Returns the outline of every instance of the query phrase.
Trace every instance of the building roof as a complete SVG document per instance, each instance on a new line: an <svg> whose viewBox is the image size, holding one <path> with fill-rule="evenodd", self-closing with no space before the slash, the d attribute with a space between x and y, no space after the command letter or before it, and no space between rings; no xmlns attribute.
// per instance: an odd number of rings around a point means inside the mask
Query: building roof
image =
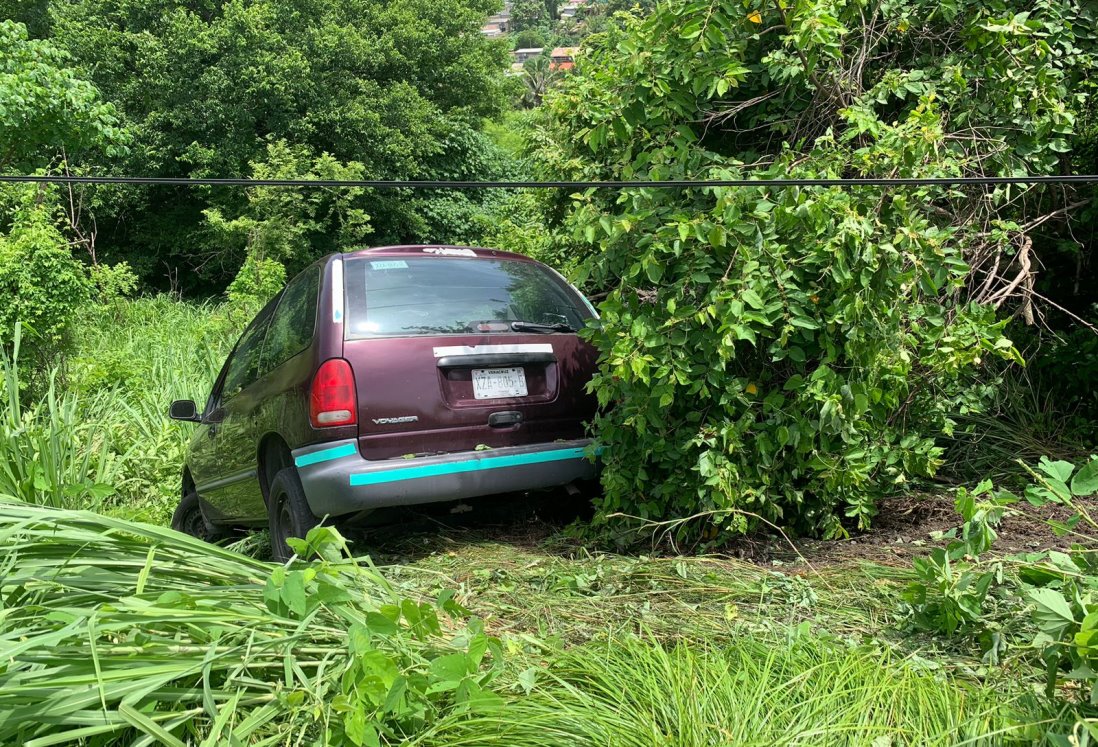
<svg viewBox="0 0 1098 747"><path fill-rule="evenodd" d="M550 69L567 71L574 68L574 56L579 51L579 47L558 47L552 51L551 56Z"/></svg>
<svg viewBox="0 0 1098 747"><path fill-rule="evenodd" d="M541 54L544 50L544 48L523 48L514 50L513 54L516 55L536 55Z"/></svg>

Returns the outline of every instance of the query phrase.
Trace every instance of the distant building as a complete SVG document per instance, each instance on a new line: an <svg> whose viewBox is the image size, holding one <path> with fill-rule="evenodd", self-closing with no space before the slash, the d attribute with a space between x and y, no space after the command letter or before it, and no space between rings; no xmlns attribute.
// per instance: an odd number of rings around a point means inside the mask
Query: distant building
<svg viewBox="0 0 1098 747"><path fill-rule="evenodd" d="M561 18L571 18L577 15L580 10L589 5L589 0L569 0L560 9L559 14Z"/></svg>
<svg viewBox="0 0 1098 747"><path fill-rule="evenodd" d="M525 48L515 50L512 54L515 62L521 64L532 58L542 54L544 52L544 48Z"/></svg>
<svg viewBox="0 0 1098 747"><path fill-rule="evenodd" d="M508 75L517 76L522 76L525 72L525 68L523 64L516 62L511 65Z"/></svg>
<svg viewBox="0 0 1098 747"><path fill-rule="evenodd" d="M491 38L495 38L507 33L510 29L510 11L511 5L509 2L504 4L504 8L502 12L489 17L481 29L482 35Z"/></svg>
<svg viewBox="0 0 1098 747"><path fill-rule="evenodd" d="M571 70L574 66L574 60L576 55L579 51L577 47L559 47L552 50L551 55L550 69L557 70Z"/></svg>

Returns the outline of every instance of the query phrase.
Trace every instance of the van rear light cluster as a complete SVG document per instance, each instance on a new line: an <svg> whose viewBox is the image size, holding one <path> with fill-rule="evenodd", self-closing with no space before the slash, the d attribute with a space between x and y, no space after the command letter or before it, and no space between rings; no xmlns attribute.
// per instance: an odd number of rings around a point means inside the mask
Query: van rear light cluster
<svg viewBox="0 0 1098 747"><path fill-rule="evenodd" d="M344 359L334 358L326 361L320 366L313 379L310 395L310 420L314 428L352 425L357 424L357 401L355 381L350 364Z"/></svg>

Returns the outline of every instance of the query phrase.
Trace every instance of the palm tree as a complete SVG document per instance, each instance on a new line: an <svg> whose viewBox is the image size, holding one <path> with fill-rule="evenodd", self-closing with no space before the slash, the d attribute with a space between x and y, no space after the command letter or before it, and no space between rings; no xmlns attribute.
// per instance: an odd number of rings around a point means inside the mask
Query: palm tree
<svg viewBox="0 0 1098 747"><path fill-rule="evenodd" d="M528 108L534 108L540 105L544 96L561 76L561 71L551 66L551 57L547 54L541 54L527 60L524 64L524 72L523 79L526 85L526 89L523 95L522 104Z"/></svg>

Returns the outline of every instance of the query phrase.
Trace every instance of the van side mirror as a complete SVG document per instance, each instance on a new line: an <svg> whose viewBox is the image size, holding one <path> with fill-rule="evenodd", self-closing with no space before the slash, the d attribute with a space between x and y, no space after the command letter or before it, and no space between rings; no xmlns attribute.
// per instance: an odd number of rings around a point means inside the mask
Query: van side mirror
<svg viewBox="0 0 1098 747"><path fill-rule="evenodd" d="M196 403L192 400L176 400L171 403L169 413L170 419L188 422L200 422L201 419L198 413Z"/></svg>

